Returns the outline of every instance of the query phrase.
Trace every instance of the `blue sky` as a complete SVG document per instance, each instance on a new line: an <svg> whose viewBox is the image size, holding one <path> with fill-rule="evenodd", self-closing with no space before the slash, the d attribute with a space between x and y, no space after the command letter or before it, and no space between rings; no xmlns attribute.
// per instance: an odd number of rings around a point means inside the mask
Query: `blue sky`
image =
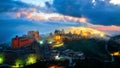
<svg viewBox="0 0 120 68"><path fill-rule="evenodd" d="M4 42L9 41L16 35L20 35L19 36L26 34L28 30L37 30L41 33L39 34L45 34L53 31L58 28L71 27L71 26L74 27L83 26L80 21L76 21L76 19L78 20L82 17L84 17L88 20L84 23L89 25L90 24L94 25L96 29L97 29L103 30L104 28L108 28L105 30L107 33L108 29L112 34L112 31L117 34L119 34L120 33L119 28L120 30L120 0L110 0L112 1L106 0L68 0L0 0L0 39L0 43ZM100 28L102 25L102 29L101 29ZM72 19L73 21L69 20ZM113 27L114 29L114 30L112 29ZM78 24L79 23L81 24Z"/></svg>

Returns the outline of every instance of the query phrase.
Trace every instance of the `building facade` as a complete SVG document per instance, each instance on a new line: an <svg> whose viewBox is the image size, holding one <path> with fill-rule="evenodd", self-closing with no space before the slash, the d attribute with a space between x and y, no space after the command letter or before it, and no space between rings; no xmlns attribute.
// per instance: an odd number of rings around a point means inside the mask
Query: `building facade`
<svg viewBox="0 0 120 68"><path fill-rule="evenodd" d="M16 36L16 37L12 39L12 48L19 48L23 46L27 46L33 43L34 42L34 38L32 38L25 36L27 37L20 37Z"/></svg>
<svg viewBox="0 0 120 68"><path fill-rule="evenodd" d="M39 42L40 40L40 36L38 31L29 31L27 35L33 37Z"/></svg>

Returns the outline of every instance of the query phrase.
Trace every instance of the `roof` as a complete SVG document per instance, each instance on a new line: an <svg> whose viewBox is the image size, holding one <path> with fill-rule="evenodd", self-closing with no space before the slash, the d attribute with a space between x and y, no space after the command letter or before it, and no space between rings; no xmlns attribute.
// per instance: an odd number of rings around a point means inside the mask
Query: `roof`
<svg viewBox="0 0 120 68"><path fill-rule="evenodd" d="M33 39L35 38L31 36L21 36L23 37L18 37L18 39L22 40ZM13 38L13 39L17 39L15 38L17 37Z"/></svg>

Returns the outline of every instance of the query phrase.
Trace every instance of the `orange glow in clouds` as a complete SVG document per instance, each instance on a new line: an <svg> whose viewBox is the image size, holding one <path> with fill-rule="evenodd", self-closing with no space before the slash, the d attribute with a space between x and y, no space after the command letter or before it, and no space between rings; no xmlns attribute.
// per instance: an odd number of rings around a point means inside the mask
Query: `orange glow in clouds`
<svg viewBox="0 0 120 68"><path fill-rule="evenodd" d="M77 23L75 22L80 23L89 23L87 22L88 20L88 19L84 17L78 18L80 17L75 17L63 15L56 13L47 13L46 11L46 13L39 11L36 10L38 9L31 8L25 11L23 11L16 13L17 18L25 18L29 20L40 21L60 21L67 22L65 21L70 22L72 22ZM102 31L120 31L120 27L118 26L113 26L115 25L110 26L98 25L90 25L89 27ZM24 17L22 17L23 14Z"/></svg>
<svg viewBox="0 0 120 68"><path fill-rule="evenodd" d="M81 19L80 17L80 22L86 23L85 22L88 20L86 18L82 17Z"/></svg>
<svg viewBox="0 0 120 68"><path fill-rule="evenodd" d="M38 21L50 21L48 20L53 21L70 21L77 22L86 23L87 21L88 20L84 17L78 18L79 17L65 16L60 14L54 13L46 13L40 12L36 12L36 10L32 9L31 8L32 12L27 11L25 12L26 11L20 12L19 11L16 15L19 19L21 16L22 15L26 16L27 19Z"/></svg>
<svg viewBox="0 0 120 68"><path fill-rule="evenodd" d="M103 31L109 31L113 30L116 31L120 31L120 27L118 26L117 26L111 25L113 26L102 26L95 28L95 29Z"/></svg>

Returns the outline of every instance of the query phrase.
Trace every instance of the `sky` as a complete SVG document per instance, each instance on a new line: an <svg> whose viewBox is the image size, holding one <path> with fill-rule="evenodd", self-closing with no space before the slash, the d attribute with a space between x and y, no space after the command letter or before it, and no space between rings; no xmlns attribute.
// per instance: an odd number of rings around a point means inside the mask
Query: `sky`
<svg viewBox="0 0 120 68"><path fill-rule="evenodd" d="M40 32L40 34L46 34L52 32L56 29L58 29L66 27L78 27L83 26L92 28L98 30L102 31L109 34L114 35L120 34L120 0L0 0L0 43L12 41L10 40L17 35L21 36L25 34L27 34L28 31L32 30L36 30Z"/></svg>

